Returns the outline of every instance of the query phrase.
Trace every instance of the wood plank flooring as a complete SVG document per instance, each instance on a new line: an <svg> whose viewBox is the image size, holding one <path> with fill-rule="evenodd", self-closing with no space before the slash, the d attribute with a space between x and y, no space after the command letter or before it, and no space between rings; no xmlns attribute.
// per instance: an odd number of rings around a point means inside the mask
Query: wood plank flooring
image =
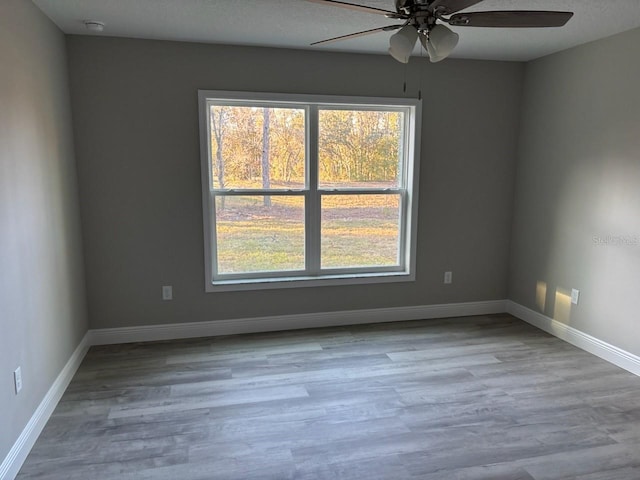
<svg viewBox="0 0 640 480"><path fill-rule="evenodd" d="M507 315L447 319L98 347L92 347L17 477L21 479L242 480L260 479L457 480L640 480L640 379L618 368Z"/></svg>

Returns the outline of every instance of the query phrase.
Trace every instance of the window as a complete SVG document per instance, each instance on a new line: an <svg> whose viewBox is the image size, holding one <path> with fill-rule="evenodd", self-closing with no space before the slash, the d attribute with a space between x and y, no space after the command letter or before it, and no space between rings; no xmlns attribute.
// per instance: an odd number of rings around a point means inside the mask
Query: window
<svg viewBox="0 0 640 480"><path fill-rule="evenodd" d="M199 91L205 245L206 291L407 280L414 279L417 208L417 169L420 102L410 99L310 96L237 92Z"/></svg>

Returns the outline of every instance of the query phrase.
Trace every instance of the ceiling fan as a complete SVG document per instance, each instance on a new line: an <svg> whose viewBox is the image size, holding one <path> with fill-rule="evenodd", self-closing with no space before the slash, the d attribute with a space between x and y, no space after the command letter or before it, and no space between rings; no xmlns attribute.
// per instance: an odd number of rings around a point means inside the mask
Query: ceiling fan
<svg viewBox="0 0 640 480"><path fill-rule="evenodd" d="M307 0L315 3L344 8L362 12L382 15L388 18L405 21L404 23L376 28L336 37L312 43L311 45L325 44L380 32L398 30L390 39L389 54L401 63L407 63L418 39L428 54L431 62L438 62L448 57L457 45L459 36L444 24L460 27L536 28L543 27L560 27L565 25L574 14L570 12L548 11L493 11L457 13L484 0L395 0L396 11L387 10L335 0Z"/></svg>

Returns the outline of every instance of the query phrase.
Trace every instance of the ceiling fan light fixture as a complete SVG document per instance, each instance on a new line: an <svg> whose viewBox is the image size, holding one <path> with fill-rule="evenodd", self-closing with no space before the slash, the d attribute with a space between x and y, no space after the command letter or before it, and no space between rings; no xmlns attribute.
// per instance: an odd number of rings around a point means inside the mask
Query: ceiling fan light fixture
<svg viewBox="0 0 640 480"><path fill-rule="evenodd" d="M418 37L417 29L411 25L405 25L396 33L390 37L390 42L389 53L393 58L402 63L408 63L411 54L413 50Z"/></svg>
<svg viewBox="0 0 640 480"><path fill-rule="evenodd" d="M459 40L459 35L444 25L440 24L436 24L430 31L428 39L426 39L422 42L428 52L431 62L434 63L438 62L448 57L453 51L457 45Z"/></svg>
<svg viewBox="0 0 640 480"><path fill-rule="evenodd" d="M426 49L431 63L436 63L441 61L445 59L447 57L445 56L438 55L433 46L431 42L427 42L427 46Z"/></svg>
<svg viewBox="0 0 640 480"><path fill-rule="evenodd" d="M429 46L429 38L428 33L425 32L420 34L419 39L420 42L425 51L429 52L429 48L433 48Z"/></svg>

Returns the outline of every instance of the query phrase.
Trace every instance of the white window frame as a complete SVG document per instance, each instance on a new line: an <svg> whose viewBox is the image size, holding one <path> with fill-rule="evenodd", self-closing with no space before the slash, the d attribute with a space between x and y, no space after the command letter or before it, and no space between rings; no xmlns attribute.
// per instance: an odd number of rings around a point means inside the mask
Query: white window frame
<svg viewBox="0 0 640 480"><path fill-rule="evenodd" d="M420 158L421 100L404 98L285 94L207 90L198 90L199 110L205 270L205 292L282 288L415 281L415 274L418 214L418 191ZM306 189L300 190L228 189L215 191L210 187L211 171L211 150L209 105L243 105L266 106L274 108L297 108L305 110L305 161ZM221 193L228 196L241 195L280 195L305 196L305 270L295 271L226 274L221 278L216 274L217 250L215 243L215 196ZM357 188L323 189L318 187L318 110L324 109L393 110L405 112L403 175L404 185L394 189L367 189ZM335 268L320 270L319 253L310 259L308 252L320 250L320 238L321 198L323 194L386 194L400 195L405 214L400 217L399 266Z"/></svg>

